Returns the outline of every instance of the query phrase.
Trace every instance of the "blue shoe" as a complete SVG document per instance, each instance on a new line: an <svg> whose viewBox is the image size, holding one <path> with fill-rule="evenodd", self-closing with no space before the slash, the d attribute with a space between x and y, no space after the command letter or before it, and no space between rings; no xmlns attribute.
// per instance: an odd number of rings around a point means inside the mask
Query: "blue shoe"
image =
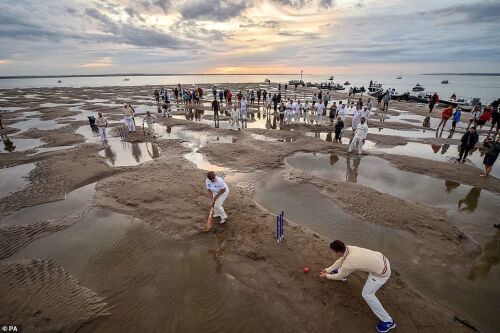
<svg viewBox="0 0 500 333"><path fill-rule="evenodd" d="M394 321L392 322L380 322L377 326L376 328L377 332L382 333L388 332L390 330L396 327L396 325Z"/></svg>

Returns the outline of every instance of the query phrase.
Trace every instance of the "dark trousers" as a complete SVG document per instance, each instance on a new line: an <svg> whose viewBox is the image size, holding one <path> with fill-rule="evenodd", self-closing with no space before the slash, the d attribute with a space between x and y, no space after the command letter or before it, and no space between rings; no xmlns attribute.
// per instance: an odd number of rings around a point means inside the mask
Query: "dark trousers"
<svg viewBox="0 0 500 333"><path fill-rule="evenodd" d="M465 160L468 155L469 151L473 148L466 146L460 146L460 152L459 159L461 160Z"/></svg>

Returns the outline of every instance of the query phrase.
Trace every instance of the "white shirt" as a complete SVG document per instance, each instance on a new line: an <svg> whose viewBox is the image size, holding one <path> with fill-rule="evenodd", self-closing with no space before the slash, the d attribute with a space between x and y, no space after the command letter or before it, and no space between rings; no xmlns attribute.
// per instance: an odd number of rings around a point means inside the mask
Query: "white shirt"
<svg viewBox="0 0 500 333"><path fill-rule="evenodd" d="M304 112L308 112L310 108L310 105L311 104L307 103L305 104L303 110L304 108Z"/></svg>
<svg viewBox="0 0 500 333"><path fill-rule="evenodd" d="M301 106L301 104L297 103L295 103L294 107L295 113L300 114Z"/></svg>
<svg viewBox="0 0 500 333"><path fill-rule="evenodd" d="M240 107L242 111L246 111L247 107L247 101L245 100L241 100L241 104Z"/></svg>
<svg viewBox="0 0 500 333"><path fill-rule="evenodd" d="M286 107L287 111L293 109L293 106L291 102L288 102L286 105Z"/></svg>
<svg viewBox="0 0 500 333"><path fill-rule="evenodd" d="M356 130L355 137L356 138L366 139L368 132L368 126L365 122L364 124L359 123Z"/></svg>
<svg viewBox="0 0 500 333"><path fill-rule="evenodd" d="M317 106L316 112L318 115L322 115L324 111L325 107L323 103L318 103Z"/></svg>
<svg viewBox="0 0 500 333"><path fill-rule="evenodd" d="M343 105L338 112L338 114L342 119L345 118L347 111L344 105Z"/></svg>
<svg viewBox="0 0 500 333"><path fill-rule="evenodd" d="M362 117L364 117L367 121L370 117L370 113L369 110L364 110L360 112L361 116Z"/></svg>
<svg viewBox="0 0 500 333"><path fill-rule="evenodd" d="M213 182L208 179L206 179L206 186L207 190L209 190L215 195L219 193L222 189L225 189L226 192L229 192L229 188L221 177L216 176L215 179L215 181Z"/></svg>
<svg viewBox="0 0 500 333"><path fill-rule="evenodd" d="M355 120L359 121L361 118L361 112L355 109L353 113L353 120Z"/></svg>

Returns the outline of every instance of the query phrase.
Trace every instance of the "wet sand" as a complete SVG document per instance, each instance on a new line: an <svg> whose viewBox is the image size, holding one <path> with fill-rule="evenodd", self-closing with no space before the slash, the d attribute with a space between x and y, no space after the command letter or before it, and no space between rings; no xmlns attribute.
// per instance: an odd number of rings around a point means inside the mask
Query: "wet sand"
<svg viewBox="0 0 500 333"><path fill-rule="evenodd" d="M9 305L0 309L0 322L21 323L29 331L121 332L125 331L242 332L319 332L330 326L346 332L371 332L378 321L360 295L367 274L355 273L345 282L321 281L316 273L334 260L327 243L333 238L383 251L392 263L393 275L378 295L403 332L470 332L472 325L485 332L494 332L499 323L494 314L499 302L498 233L492 226L500 201L500 178L480 179L476 159L461 165L427 154L413 154L409 149L398 155L391 149L414 145L455 146L464 128L460 124L456 134L440 136L420 123L428 110L411 103L393 102L384 122L379 114L373 116L366 157L344 158L351 131L346 130L341 145L327 139L332 126L293 125L280 127L273 115L253 106L247 130L231 130L227 120L220 120L220 128L215 128L208 106L211 86L204 85L208 100L191 112L179 104L173 119L158 115L157 139L142 134L142 114L148 110L156 113L152 87L50 88L0 90L2 118L5 129L0 132L17 147L0 155L1 175L11 177L0 195L0 279L0 298ZM216 170L228 181L231 191L225 206L231 220L225 225L216 224L210 234L202 231L210 207L203 186L206 170ZM121 105L126 102L138 107L137 131L120 140ZM107 113L110 123L108 144L103 147L85 119L99 111ZM287 219L284 244L277 244L274 238L274 214L284 209ZM258 84L226 84L233 89L259 88ZM313 90L299 88L296 96L310 96ZM335 100L346 99L344 94L334 93ZM304 265L311 268L309 275L302 272ZM440 117L437 109L431 116Z"/></svg>

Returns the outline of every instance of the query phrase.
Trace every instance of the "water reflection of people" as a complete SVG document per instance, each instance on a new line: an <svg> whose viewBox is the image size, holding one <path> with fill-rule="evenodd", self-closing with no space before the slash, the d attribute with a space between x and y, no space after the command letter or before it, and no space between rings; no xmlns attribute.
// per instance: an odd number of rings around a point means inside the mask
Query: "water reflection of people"
<svg viewBox="0 0 500 333"><path fill-rule="evenodd" d="M131 143L131 151L132 155L136 161L138 163L139 163L142 155L142 152L140 147L138 143Z"/></svg>
<svg viewBox="0 0 500 333"><path fill-rule="evenodd" d="M13 152L16 148L13 143L11 139L5 134L2 135L2 139L4 146L4 150L8 151L9 152Z"/></svg>
<svg viewBox="0 0 500 333"><path fill-rule="evenodd" d="M333 140L332 133L333 132L329 131L326 136L326 141L328 142L332 142Z"/></svg>
<svg viewBox="0 0 500 333"><path fill-rule="evenodd" d="M469 272L468 279L474 281L478 278L483 279L487 278L492 267L500 262L500 230L497 230L496 234L494 235L493 239L484 245L482 254L475 262L472 266Z"/></svg>
<svg viewBox="0 0 500 333"><path fill-rule="evenodd" d="M438 153L441 148L441 145L439 145L431 144L432 150L435 152L433 153Z"/></svg>
<svg viewBox="0 0 500 333"><path fill-rule="evenodd" d="M441 153L442 155L446 154L446 153L450 146L450 144L443 144L442 146Z"/></svg>
<svg viewBox="0 0 500 333"><path fill-rule="evenodd" d="M222 235L218 233L216 235L217 244L217 248L215 249L209 249L208 251L212 256L213 259L216 264L215 271L216 269L216 273L221 273L223 268L223 262L224 246L223 248L224 243L224 239Z"/></svg>
<svg viewBox="0 0 500 333"><path fill-rule="evenodd" d="M109 145L106 145L104 149L104 154L107 160L111 165L115 165L116 161L116 154Z"/></svg>
<svg viewBox="0 0 500 333"><path fill-rule="evenodd" d="M454 189L458 188L460 185L460 183L450 180L445 180L445 185L446 193L449 193Z"/></svg>
<svg viewBox="0 0 500 333"><path fill-rule="evenodd" d="M147 141L146 145L148 153L150 156L150 157L154 159L155 158L159 157L159 152L158 147L157 145L153 143L148 143ZM151 146L151 151L150 148L150 144Z"/></svg>
<svg viewBox="0 0 500 333"><path fill-rule="evenodd" d="M431 117L427 116L429 117L425 117L423 121L422 126L425 128L430 128L430 121Z"/></svg>
<svg viewBox="0 0 500 333"><path fill-rule="evenodd" d="M469 191L464 199L459 200L458 204L458 208L460 212L465 210L470 212L474 212L478 205L478 202L481 191L481 188L476 187L472 187ZM462 208L462 206L464 203L466 207Z"/></svg>
<svg viewBox="0 0 500 333"><path fill-rule="evenodd" d="M346 179L347 181L355 183L357 182L358 170L360 163L361 159L359 158L354 158L353 165L352 169L351 166L351 159L350 157L346 157L347 170Z"/></svg>
<svg viewBox="0 0 500 333"><path fill-rule="evenodd" d="M330 165L333 166L337 161L338 163L339 158L338 156L334 154L330 154Z"/></svg>
<svg viewBox="0 0 500 333"><path fill-rule="evenodd" d="M166 133L170 134L172 129L172 126L167 126L166 129Z"/></svg>

